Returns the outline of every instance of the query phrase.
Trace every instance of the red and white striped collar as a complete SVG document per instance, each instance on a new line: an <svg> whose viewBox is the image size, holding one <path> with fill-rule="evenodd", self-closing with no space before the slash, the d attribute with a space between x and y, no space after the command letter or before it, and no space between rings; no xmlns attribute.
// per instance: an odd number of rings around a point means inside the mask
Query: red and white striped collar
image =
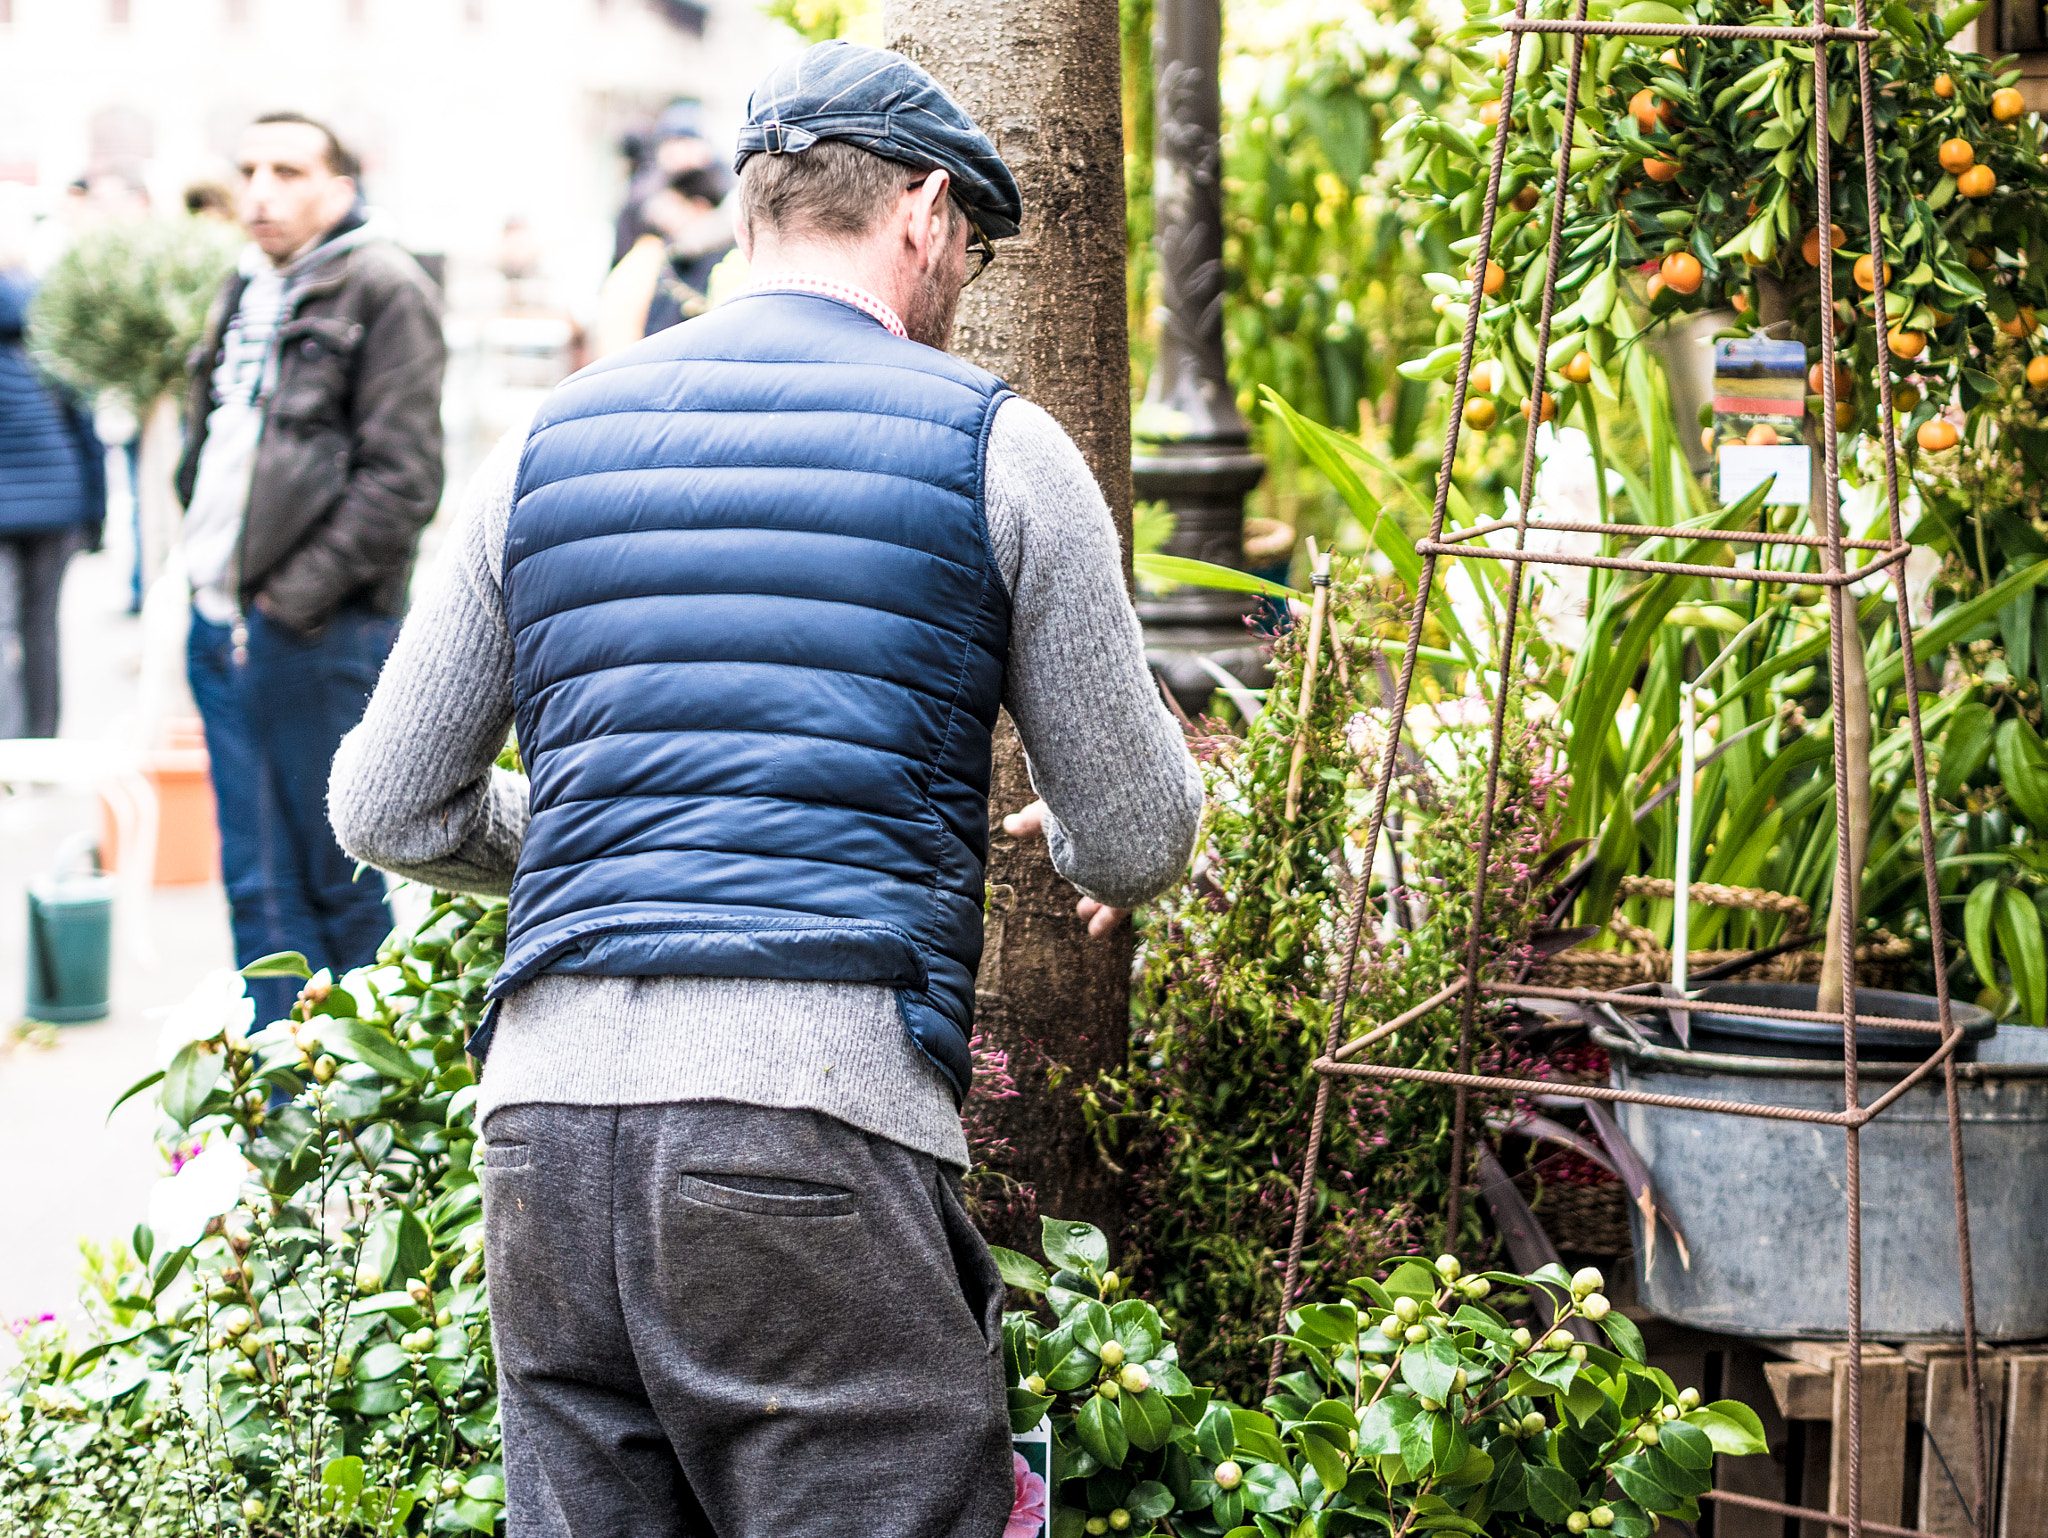
<svg viewBox="0 0 2048 1538"><path fill-rule="evenodd" d="M796 291L816 294L852 305L872 317L894 336L907 339L907 331L903 322L893 308L872 293L851 284L813 274L797 272L780 274L755 281L745 289L745 293Z"/></svg>

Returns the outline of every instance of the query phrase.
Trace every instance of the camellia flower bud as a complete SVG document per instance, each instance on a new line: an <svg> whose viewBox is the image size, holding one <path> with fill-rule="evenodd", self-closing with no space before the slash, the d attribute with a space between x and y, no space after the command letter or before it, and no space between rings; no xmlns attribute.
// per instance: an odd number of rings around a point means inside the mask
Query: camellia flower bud
<svg viewBox="0 0 2048 1538"><path fill-rule="evenodd" d="M1149 1375L1143 1367L1133 1362L1124 1366L1119 1374L1119 1381L1124 1390L1141 1395L1150 1388Z"/></svg>
<svg viewBox="0 0 2048 1538"><path fill-rule="evenodd" d="M1239 1486L1243 1477L1240 1465L1232 1460L1225 1460L1216 1465L1213 1476L1214 1481L1221 1490L1232 1490Z"/></svg>
<svg viewBox="0 0 2048 1538"><path fill-rule="evenodd" d="M1100 1396L1113 1401L1119 1397L1120 1391L1118 1384L1114 1379L1107 1379L1098 1385L1097 1391Z"/></svg>
<svg viewBox="0 0 2048 1538"><path fill-rule="evenodd" d="M1095 1516L1087 1519L1084 1525L1084 1531L1095 1538L1110 1531L1106 1517Z"/></svg>
<svg viewBox="0 0 2048 1538"><path fill-rule="evenodd" d="M1420 1396L1419 1401L1422 1408L1426 1411L1441 1411L1444 1407L1443 1402L1427 1396Z"/></svg>
<svg viewBox="0 0 2048 1538"><path fill-rule="evenodd" d="M1454 1392L1462 1393L1467 1389L1469 1381L1467 1372L1461 1369L1455 1373L1452 1387Z"/></svg>
<svg viewBox="0 0 2048 1538"><path fill-rule="evenodd" d="M1580 1304L1580 1309L1583 1315L1590 1320L1597 1322L1604 1318L1610 1311L1611 1306L1608 1299L1602 1294L1596 1292L1585 1297Z"/></svg>
<svg viewBox="0 0 2048 1538"><path fill-rule="evenodd" d="M1099 1359L1104 1367L1114 1369L1121 1365L1125 1358L1125 1350L1119 1342L1111 1339L1103 1345L1099 1353Z"/></svg>
<svg viewBox="0 0 2048 1538"><path fill-rule="evenodd" d="M1421 1311L1419 1303L1413 1297L1403 1296L1395 1300L1394 1311L1404 1325L1413 1325L1420 1317Z"/></svg>
<svg viewBox="0 0 2048 1538"><path fill-rule="evenodd" d="M1591 1525L1596 1528L1606 1529L1612 1526L1616 1516L1610 1507L1602 1505L1594 1508L1589 1514Z"/></svg>
<svg viewBox="0 0 2048 1538"><path fill-rule="evenodd" d="M1034 1395L1044 1396L1048 1390L1044 1377L1033 1373L1025 1378L1021 1386Z"/></svg>
<svg viewBox="0 0 2048 1538"><path fill-rule="evenodd" d="M330 1083L338 1071L338 1063L332 1056L322 1055L314 1063L312 1072L316 1082L323 1084Z"/></svg>
<svg viewBox="0 0 2048 1538"><path fill-rule="evenodd" d="M1490 1292L1490 1283L1483 1277L1474 1277L1465 1282L1463 1289L1464 1294L1469 1300L1476 1301L1484 1299Z"/></svg>
<svg viewBox="0 0 2048 1538"><path fill-rule="evenodd" d="M465 1483L458 1477L452 1474L441 1480L440 1491L443 1496L451 1499L462 1494Z"/></svg>
<svg viewBox="0 0 2048 1538"><path fill-rule="evenodd" d="M1586 1533L1591 1525L1587 1513L1579 1512L1571 1512L1566 1519L1566 1526L1569 1532L1576 1535Z"/></svg>
<svg viewBox="0 0 2048 1538"><path fill-rule="evenodd" d="M1113 1294L1121 1289L1121 1280L1117 1272L1111 1271L1102 1278L1100 1289L1104 1295Z"/></svg>
<svg viewBox="0 0 2048 1538"><path fill-rule="evenodd" d="M1428 1340L1430 1336L1430 1332L1427 1326L1418 1322L1408 1327L1403 1336L1408 1344L1420 1344Z"/></svg>
<svg viewBox="0 0 2048 1538"><path fill-rule="evenodd" d="M1571 1290L1575 1298L1583 1298L1593 1293L1601 1291L1604 1286L1604 1277L1598 1268L1586 1267L1575 1273L1571 1280Z"/></svg>
<svg viewBox="0 0 2048 1538"><path fill-rule="evenodd" d="M1132 1519L1130 1513L1125 1509L1120 1507L1112 1510L1108 1516L1109 1527L1112 1531L1121 1532L1129 1529Z"/></svg>
<svg viewBox="0 0 2048 1538"><path fill-rule="evenodd" d="M1525 1351L1529 1349L1534 1341L1530 1331L1525 1328L1517 1328L1511 1334L1511 1340L1518 1351Z"/></svg>
<svg viewBox="0 0 2048 1538"><path fill-rule="evenodd" d="M382 1273L374 1266L366 1264L358 1268L355 1274L356 1285L362 1293L373 1293L382 1286Z"/></svg>
<svg viewBox="0 0 2048 1538"><path fill-rule="evenodd" d="M1689 1411L1699 1407L1702 1398L1697 1389L1689 1387L1680 1392L1679 1399L1679 1405L1683 1411Z"/></svg>
<svg viewBox="0 0 2048 1538"><path fill-rule="evenodd" d="M1454 1255L1445 1254L1438 1257L1435 1263L1435 1268L1439 1275L1448 1281L1455 1281L1462 1273L1461 1264Z"/></svg>
<svg viewBox="0 0 2048 1538"><path fill-rule="evenodd" d="M1576 1343L1575 1338L1568 1330L1562 1329L1553 1330L1546 1338L1545 1344L1549 1349L1558 1350L1565 1350Z"/></svg>
<svg viewBox="0 0 2048 1538"><path fill-rule="evenodd" d="M1678 1419L1681 1413L1679 1407L1674 1404L1667 1404L1662 1407L1660 1412L1663 1419L1669 1421Z"/></svg>
<svg viewBox="0 0 2048 1538"><path fill-rule="evenodd" d="M1387 1339L1397 1342L1401 1340L1406 1327L1397 1314L1389 1313L1380 1320L1379 1327L1382 1333Z"/></svg>
<svg viewBox="0 0 2048 1538"><path fill-rule="evenodd" d="M415 1303L423 1306L431 1302L433 1297L432 1289L420 1278L412 1278L406 1285L406 1291Z"/></svg>
<svg viewBox="0 0 2048 1538"><path fill-rule="evenodd" d="M1588 1347L1583 1343L1576 1343L1569 1348L1568 1355L1573 1362L1584 1363L1588 1358Z"/></svg>
<svg viewBox="0 0 2048 1538"><path fill-rule="evenodd" d="M1647 1445L1656 1445L1660 1440L1660 1430L1654 1423L1647 1422L1637 1427L1635 1434L1636 1438Z"/></svg>
<svg viewBox="0 0 2048 1538"><path fill-rule="evenodd" d="M1526 1436L1533 1436L1547 1429L1547 1420L1541 1412L1532 1410L1522 1417L1521 1424L1522 1433Z"/></svg>
<svg viewBox="0 0 2048 1538"><path fill-rule="evenodd" d="M265 1502L258 1496L250 1495L241 1502L240 1508L241 1514L245 1520L253 1523L261 1519L266 1515L267 1509Z"/></svg>

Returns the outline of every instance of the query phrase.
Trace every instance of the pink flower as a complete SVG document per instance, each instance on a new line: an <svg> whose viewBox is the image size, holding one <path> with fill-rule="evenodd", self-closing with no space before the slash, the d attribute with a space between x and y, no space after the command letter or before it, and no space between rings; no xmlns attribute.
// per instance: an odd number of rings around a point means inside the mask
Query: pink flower
<svg viewBox="0 0 2048 1538"><path fill-rule="evenodd" d="M1023 1456L1013 1452L1016 1489L1014 1504L1005 1528L1003 1538L1038 1538L1047 1519L1048 1505L1048 1491L1046 1481L1031 1469Z"/></svg>

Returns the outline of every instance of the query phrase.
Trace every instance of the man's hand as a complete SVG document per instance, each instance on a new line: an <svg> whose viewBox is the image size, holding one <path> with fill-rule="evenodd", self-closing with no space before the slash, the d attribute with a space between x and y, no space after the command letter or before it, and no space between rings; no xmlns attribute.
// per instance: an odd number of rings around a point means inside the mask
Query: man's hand
<svg viewBox="0 0 2048 1538"><path fill-rule="evenodd" d="M1076 913L1088 922L1088 934L1093 938L1100 938L1108 935L1128 917L1128 910L1113 907L1084 895L1077 904ZM1005 816L1002 823L1004 833L1018 840L1042 837L1046 808L1043 800L1035 800L1018 812Z"/></svg>

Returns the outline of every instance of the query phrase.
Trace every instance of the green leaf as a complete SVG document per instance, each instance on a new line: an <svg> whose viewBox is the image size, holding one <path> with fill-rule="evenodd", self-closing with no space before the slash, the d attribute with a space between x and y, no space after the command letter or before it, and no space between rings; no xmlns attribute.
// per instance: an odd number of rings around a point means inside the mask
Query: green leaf
<svg viewBox="0 0 2048 1538"><path fill-rule="evenodd" d="M1769 1452L1763 1425L1755 1411L1739 1400L1715 1401L1684 1417L1687 1422L1699 1425L1706 1431L1717 1453L1729 1456L1755 1456Z"/></svg>
<svg viewBox="0 0 2048 1538"><path fill-rule="evenodd" d="M200 1114L205 1103L221 1076L224 1065L224 1055L208 1049L208 1044L189 1042L176 1053L163 1076L164 1088L160 1101L163 1109L181 1128L188 1127Z"/></svg>
<svg viewBox="0 0 2048 1538"><path fill-rule="evenodd" d="M990 1251L1006 1286L1030 1293L1043 1293L1049 1284L1048 1274L1038 1263L1019 1253L999 1246L990 1246Z"/></svg>
<svg viewBox="0 0 2048 1538"><path fill-rule="evenodd" d="M1631 1361L1640 1364L1647 1362L1646 1345L1639 1329L1631 1320L1617 1310L1611 1310L1600 1322L1601 1328L1620 1354Z"/></svg>
<svg viewBox="0 0 2048 1538"><path fill-rule="evenodd" d="M1360 1417L1358 1450L1362 1456L1402 1455L1402 1429L1417 1415L1417 1402L1409 1396L1387 1395L1368 1407Z"/></svg>
<svg viewBox="0 0 2048 1538"><path fill-rule="evenodd" d="M1577 1484L1561 1470L1547 1464L1531 1462L1525 1466L1526 1491L1530 1509L1543 1521L1554 1525L1561 1524L1579 1505L1580 1490Z"/></svg>
<svg viewBox="0 0 2048 1538"><path fill-rule="evenodd" d="M117 1097L110 1106L107 1115L107 1120L111 1120L112 1114L123 1104L136 1095L165 1079L165 1070L156 1070L135 1083Z"/></svg>
<svg viewBox="0 0 2048 1538"><path fill-rule="evenodd" d="M1297 1484L1285 1467L1276 1462L1257 1464L1245 1471L1241 1493L1246 1507L1255 1512L1279 1514L1299 1505L1302 1499Z"/></svg>
<svg viewBox="0 0 2048 1538"><path fill-rule="evenodd" d="M419 1065L408 1052L380 1028L355 1019L324 1019L318 1028L320 1042L324 1049L367 1065L384 1077L404 1083L419 1082L429 1076L430 1070Z"/></svg>
<svg viewBox="0 0 2048 1538"><path fill-rule="evenodd" d="M1295 1437L1300 1450L1314 1469L1326 1489L1334 1492L1343 1490L1349 1478L1349 1460L1347 1455L1323 1436L1306 1427L1296 1427Z"/></svg>
<svg viewBox="0 0 2048 1538"><path fill-rule="evenodd" d="M373 1382L393 1375L405 1367L409 1360L406 1352L395 1343L383 1342L368 1349L356 1363L354 1375L359 1382Z"/></svg>
<svg viewBox="0 0 2048 1538"><path fill-rule="evenodd" d="M1121 1415L1111 1403L1098 1395L1091 1395L1075 1415L1074 1430L1084 1448L1106 1468L1120 1468L1129 1450L1129 1441Z"/></svg>
<svg viewBox="0 0 2048 1538"><path fill-rule="evenodd" d="M1156 1451L1167 1443L1172 1427L1172 1415L1164 1396L1156 1389L1148 1389L1141 1393L1124 1392L1117 1401L1126 1436L1131 1445L1144 1451Z"/></svg>
<svg viewBox="0 0 2048 1538"><path fill-rule="evenodd" d="M1403 1379L1421 1395L1439 1402L1448 1402L1453 1395L1455 1379L1464 1364L1456 1347L1448 1338L1435 1337L1418 1346L1411 1346L1401 1353L1400 1366Z"/></svg>
<svg viewBox="0 0 2048 1538"><path fill-rule="evenodd" d="M1040 1422L1046 1411L1054 1402L1054 1397L1037 1395L1022 1387L1012 1387L1007 1390L1007 1410L1013 1435L1023 1435L1033 1430Z"/></svg>
<svg viewBox="0 0 2048 1538"><path fill-rule="evenodd" d="M1250 1459L1259 1462L1280 1462L1284 1456L1281 1442L1270 1417L1259 1412L1233 1408L1230 1412L1236 1449Z"/></svg>
<svg viewBox="0 0 2048 1538"><path fill-rule="evenodd" d="M1387 1292L1395 1297L1408 1296L1421 1300L1432 1300L1442 1285L1441 1280L1431 1268L1414 1261L1405 1261L1397 1267L1384 1284Z"/></svg>
<svg viewBox="0 0 2048 1538"><path fill-rule="evenodd" d="M1991 708L1971 701L1955 711L1943 736L1935 792L1939 799L1954 803L1966 781L1982 767L1992 749L1996 718Z"/></svg>
<svg viewBox="0 0 2048 1538"><path fill-rule="evenodd" d="M1985 10L1988 0L1965 0L1965 3L1955 6L1941 17L1942 34L1946 40L1953 40L1965 27Z"/></svg>
<svg viewBox="0 0 2048 1538"><path fill-rule="evenodd" d="M2014 887L2005 887L2000 890L1999 905L1994 922L2000 944L2027 1023L2038 1026L2048 1022L2048 958L2045 958L2040 913L2032 899Z"/></svg>
<svg viewBox="0 0 2048 1538"><path fill-rule="evenodd" d="M1170 1514L1175 1504L1172 1492L1163 1484L1156 1480L1146 1480L1135 1486L1122 1504L1135 1521L1151 1521Z"/></svg>
<svg viewBox="0 0 2048 1538"><path fill-rule="evenodd" d="M295 950L267 955L241 968L241 975L246 978L291 977L306 979L312 977L312 970L303 955Z"/></svg>
<svg viewBox="0 0 2048 1538"><path fill-rule="evenodd" d="M1698 1470L1711 1469L1715 1450L1705 1431L1681 1420L1665 1423L1661 1429L1659 1448L1680 1467Z"/></svg>
<svg viewBox="0 0 2048 1538"><path fill-rule="evenodd" d="M1110 1310L1111 1335L1123 1347L1127 1361L1142 1363L1159 1354L1165 1330L1158 1314L1151 1304L1139 1299L1128 1299L1113 1306Z"/></svg>
<svg viewBox="0 0 2048 1538"><path fill-rule="evenodd" d="M2022 718L2014 717L2001 724L1996 737L1999 778L2011 802L2033 830L2048 833L2048 753L2030 725Z"/></svg>
<svg viewBox="0 0 2048 1538"><path fill-rule="evenodd" d="M1136 574L1156 582L1171 583L1214 589L1248 592L1276 598L1308 598L1296 590L1246 572L1195 559L1157 554L1139 554L1132 559Z"/></svg>
<svg viewBox="0 0 2048 1538"><path fill-rule="evenodd" d="M1212 1400L1208 1405L1196 1430L1197 1447L1202 1456L1212 1463L1220 1462L1232 1456L1236 1446L1231 1409L1221 1401Z"/></svg>
<svg viewBox="0 0 2048 1538"><path fill-rule="evenodd" d="M1652 1450L1644 1449L1625 1458L1613 1465L1610 1472L1625 1494L1652 1512L1669 1512L1680 1504L1685 1497L1657 1480L1652 1460L1647 1456Z"/></svg>
<svg viewBox="0 0 2048 1538"><path fill-rule="evenodd" d="M1965 934L1966 948L1983 987L1996 987L1997 979L1991 941L1993 919L1998 909L1999 879L1992 877L1980 882L1972 891L1965 905Z"/></svg>
<svg viewBox="0 0 2048 1538"><path fill-rule="evenodd" d="M1107 1240L1100 1230L1088 1224L1045 1217L1041 1222L1043 1247L1047 1257L1056 1267L1099 1278L1110 1269L1110 1254Z"/></svg>
<svg viewBox="0 0 2048 1538"><path fill-rule="evenodd" d="M326 1511L337 1516L345 1516L354 1511L362 1496L364 1479L364 1467L361 1458L351 1456L330 1459L323 1467L321 1478L321 1504Z"/></svg>

